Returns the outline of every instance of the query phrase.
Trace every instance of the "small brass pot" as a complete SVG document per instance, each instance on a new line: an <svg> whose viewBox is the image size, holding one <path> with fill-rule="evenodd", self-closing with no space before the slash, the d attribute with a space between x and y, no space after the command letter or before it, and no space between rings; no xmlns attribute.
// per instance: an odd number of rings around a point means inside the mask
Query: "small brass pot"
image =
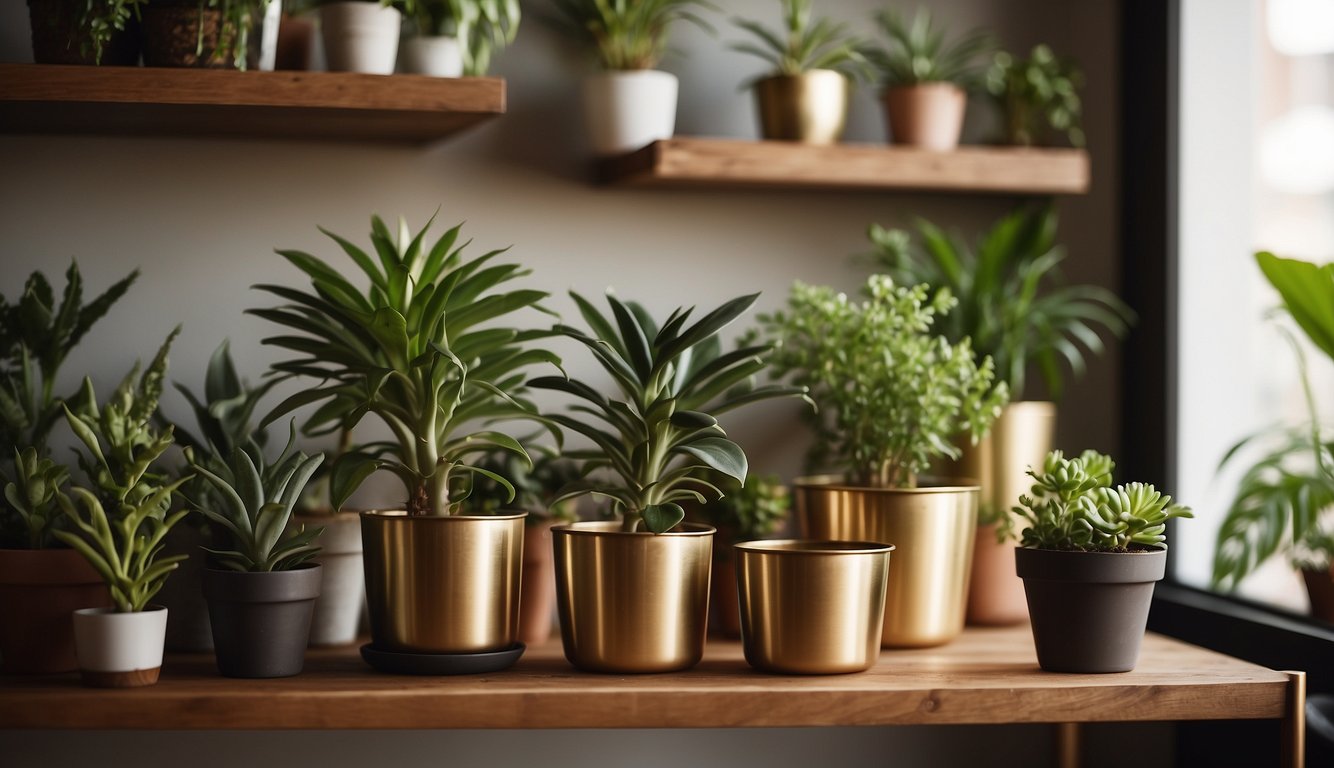
<svg viewBox="0 0 1334 768"><path fill-rule="evenodd" d="M738 543L735 548L743 643L747 662L760 670L791 674L838 674L865 671L877 662L881 642L891 545L865 542L774 540Z"/></svg>
<svg viewBox="0 0 1334 768"><path fill-rule="evenodd" d="M645 673L685 670L697 664L702 656L707 624L708 600L714 527L686 522L670 533L659 534L622 532L618 522L584 522L553 527L558 609L565 656L574 666L590 672Z"/></svg>
<svg viewBox="0 0 1334 768"><path fill-rule="evenodd" d="M801 478L795 482L797 521L803 537L816 540L867 541L895 545L895 554L890 564L882 640L884 647L925 647L945 644L962 632L977 518L979 487L969 484L904 489L859 487L845 484L836 476Z"/></svg>
<svg viewBox="0 0 1334 768"><path fill-rule="evenodd" d="M813 144L833 144L839 141L845 128L849 98L849 83L845 76L833 70L813 70L799 75L775 75L757 81L754 86L762 136L766 139L796 141Z"/></svg>
<svg viewBox="0 0 1334 768"><path fill-rule="evenodd" d="M517 640L523 539L525 515L410 517L401 511L362 511L361 517L367 597L374 645L380 651L453 654L493 652L513 647Z"/></svg>

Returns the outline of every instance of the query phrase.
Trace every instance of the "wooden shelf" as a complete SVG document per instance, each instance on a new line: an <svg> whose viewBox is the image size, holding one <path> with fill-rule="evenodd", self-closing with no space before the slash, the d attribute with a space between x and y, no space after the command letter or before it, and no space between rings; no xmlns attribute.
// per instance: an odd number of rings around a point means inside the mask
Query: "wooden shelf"
<svg viewBox="0 0 1334 768"><path fill-rule="evenodd" d="M742 187L772 189L901 190L1028 194L1082 194L1088 191L1090 175L1088 154L1082 150L968 146L947 153L883 145L857 144L818 146L789 142L693 138L661 140L633 153L600 161L596 173L602 183L642 187Z"/></svg>
<svg viewBox="0 0 1334 768"><path fill-rule="evenodd" d="M158 685L129 691L81 688L75 675L38 678L0 678L0 722L7 728L74 729L353 729L724 727L1131 721L1284 718L1288 712L1289 676L1156 635L1148 636L1137 671L1110 675L1056 675L1038 670L1027 626L1003 629L970 629L951 645L933 649L883 652L877 666L863 674L823 677L772 676L750 670L737 643L709 643L704 661L691 672L666 675L621 676L582 674L566 664L557 641L530 650L513 669L494 675L445 678L388 676L371 671L352 648L310 652L305 673L292 679L236 680L217 676L211 655L169 657Z"/></svg>
<svg viewBox="0 0 1334 768"><path fill-rule="evenodd" d="M8 133L69 134L110 134L320 139L422 143L441 139L505 112L505 81L492 78L446 79L415 75L386 76L325 72L243 72L224 70L0 64L0 131Z"/></svg>

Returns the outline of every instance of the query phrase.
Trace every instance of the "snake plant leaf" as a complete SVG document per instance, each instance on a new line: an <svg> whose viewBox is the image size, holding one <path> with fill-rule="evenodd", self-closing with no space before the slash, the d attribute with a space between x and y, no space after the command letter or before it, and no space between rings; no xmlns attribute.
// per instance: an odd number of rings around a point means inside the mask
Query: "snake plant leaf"
<svg viewBox="0 0 1334 768"><path fill-rule="evenodd" d="M667 502L665 503L646 506L641 513L645 525L651 533L659 534L667 532L684 520L685 514L684 509L676 503Z"/></svg>

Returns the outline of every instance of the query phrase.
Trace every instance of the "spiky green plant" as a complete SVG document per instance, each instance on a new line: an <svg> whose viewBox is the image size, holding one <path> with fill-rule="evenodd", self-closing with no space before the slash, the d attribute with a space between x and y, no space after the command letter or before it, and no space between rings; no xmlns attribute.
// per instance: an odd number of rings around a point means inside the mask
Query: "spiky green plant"
<svg viewBox="0 0 1334 768"><path fill-rule="evenodd" d="M1006 52L997 52L985 77L986 88L1001 110L1006 143L1025 146L1049 144L1050 136L1063 134L1072 146L1083 147L1085 139L1081 124L1082 105L1078 90L1083 87L1083 76L1073 61L1056 56L1047 45L1037 45L1026 60Z"/></svg>
<svg viewBox="0 0 1334 768"><path fill-rule="evenodd" d="M608 317L580 295L571 293L590 332L561 324L558 332L583 344L615 382L620 395L608 397L581 381L555 376L534 379L530 386L567 393L582 401L570 407L572 414L548 415L552 421L594 443L592 451L572 454L585 460L586 482L568 490L562 499L590 493L610 499L613 513L622 516L624 530L634 532L642 525L653 533L664 533L679 524L684 516L681 500L706 501L703 490L721 496L719 490L701 476L708 468L744 482L748 465L743 449L727 437L715 416L762 399L805 394L801 387L776 385L756 386L752 377L765 368L770 344L750 345L723 354L717 334L755 303L758 293L729 301L688 325L693 309L677 308L660 327L641 305L606 295L612 314Z"/></svg>
<svg viewBox="0 0 1334 768"><path fill-rule="evenodd" d="M369 412L384 421L394 440L343 453L329 471L333 505L340 507L368 475L380 469L394 473L406 486L408 515L456 515L475 475L492 477L512 491L509 481L475 465L469 458L500 448L528 459L525 449L513 437L487 427L488 422L535 417L535 408L522 397L526 367L540 363L559 365L559 357L530 343L551 334L505 326L517 311L538 308L546 293L532 289L500 290L503 285L530 273L516 264L489 264L502 250L466 260L457 241L462 224L449 230L432 244L424 241L431 222L413 236L401 221L397 243L380 218L373 216L371 238L375 259L347 240L323 229L363 273L368 285L359 288L324 261L301 251L281 250L277 252L311 279L310 289L304 291L277 285L256 286L288 303L276 308L248 310L295 333L267 338L263 342L298 354L272 367L280 376L306 378L316 384L284 400L264 419L266 424L301 406L320 403L309 423L315 433L352 429Z"/></svg>
<svg viewBox="0 0 1334 768"><path fill-rule="evenodd" d="M895 9L885 9L876 14L876 21L888 41L884 47L869 47L865 54L878 71L883 87L896 87L938 82L952 83L966 89L976 85L980 77L979 58L995 47L992 36L984 30L973 30L947 43L944 30L934 26L930 11L920 6L909 23Z"/></svg>
<svg viewBox="0 0 1334 768"><path fill-rule="evenodd" d="M256 429L253 419L260 402L278 381L270 378L254 387L240 377L230 351L229 342L224 340L213 353L206 368L202 398L179 382L172 384L189 404L198 429L198 436L178 424L173 425L177 442L186 448L218 456L226 456L252 439L262 448L267 434Z"/></svg>
<svg viewBox="0 0 1334 768"><path fill-rule="evenodd" d="M783 29L777 34L756 21L738 18L732 20L734 24L752 35L757 42L734 43L729 46L732 50L757 56L771 65L774 74L799 75L813 70L830 69L852 77L865 77L869 71L867 60L860 49L864 42L849 32L847 25L835 22L826 17L814 18L812 12L812 0L781 0Z"/></svg>
<svg viewBox="0 0 1334 768"><path fill-rule="evenodd" d="M513 43L517 34L521 18L521 10L518 0L417 0L409 11L410 17L419 34L428 36L445 35L456 37L460 42L465 76L482 76L487 74L494 53Z"/></svg>
<svg viewBox="0 0 1334 768"><path fill-rule="evenodd" d="M613 71L654 69L666 51L667 33L673 22L684 20L706 29L712 28L695 12L694 8L712 8L711 4L703 0L553 0L557 15L551 20L573 39L594 48L603 69Z"/></svg>

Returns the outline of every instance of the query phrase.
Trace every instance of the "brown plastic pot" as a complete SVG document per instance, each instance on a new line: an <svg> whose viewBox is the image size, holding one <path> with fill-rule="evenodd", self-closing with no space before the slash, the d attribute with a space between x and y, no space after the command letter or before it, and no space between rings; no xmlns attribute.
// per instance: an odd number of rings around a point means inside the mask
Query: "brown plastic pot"
<svg viewBox="0 0 1334 768"><path fill-rule="evenodd" d="M203 588L208 602L218 670L224 676L246 678L268 678L292 676L301 673L309 637L315 599L319 595L323 570L319 564L308 564L292 570L258 573L204 569Z"/></svg>
<svg viewBox="0 0 1334 768"><path fill-rule="evenodd" d="M741 621L737 582L736 559L732 546L729 544L721 548L727 553L714 558L711 584L711 632L724 638L735 639L741 637Z"/></svg>
<svg viewBox="0 0 1334 768"><path fill-rule="evenodd" d="M78 552L69 549L17 550L0 549L0 669L9 674L47 674L73 671L79 668L75 653L72 614L77 609L110 607L113 602L101 577Z"/></svg>
<svg viewBox="0 0 1334 768"><path fill-rule="evenodd" d="M949 151L955 149L959 143L966 106L966 94L961 88L950 83L922 83L917 85L887 88L883 96L891 143L938 151Z"/></svg>
<svg viewBox="0 0 1334 768"><path fill-rule="evenodd" d="M220 11L205 8L201 11L196 1L180 5L161 5L155 2L142 8L143 57L145 66L189 68L232 68L236 61L229 52L218 53L217 49L222 36L224 20Z"/></svg>
<svg viewBox="0 0 1334 768"><path fill-rule="evenodd" d="M555 608L556 592L553 547L551 529L555 522L549 520L527 524L524 529L524 536L521 583L518 640L530 646L542 643L551 638Z"/></svg>
<svg viewBox="0 0 1334 768"><path fill-rule="evenodd" d="M1165 576L1166 549L1147 549L1124 553L1074 552L1019 547L1015 549L1016 570L1024 582L1039 665L1046 671L1076 673L1110 673L1131 671L1136 664L1146 625L1155 583Z"/></svg>
<svg viewBox="0 0 1334 768"><path fill-rule="evenodd" d="M165 582L153 600L167 609L165 649L170 652L205 652L214 650L207 605L202 592L202 581L207 553L202 548L213 545L208 532L190 524L182 524L172 528L165 537L162 556L187 555L187 559L183 561Z"/></svg>
<svg viewBox="0 0 1334 768"><path fill-rule="evenodd" d="M1327 569L1304 569L1302 573L1309 597L1311 615L1318 620L1334 623L1334 563Z"/></svg>
<svg viewBox="0 0 1334 768"><path fill-rule="evenodd" d="M28 0L34 62L41 64L89 65L98 64L90 41L85 44L86 36L79 22L79 6L83 4L75 0ZM132 14L124 30L114 32L103 48L100 64L110 66L134 66L138 64L140 52L140 33L138 20Z"/></svg>

